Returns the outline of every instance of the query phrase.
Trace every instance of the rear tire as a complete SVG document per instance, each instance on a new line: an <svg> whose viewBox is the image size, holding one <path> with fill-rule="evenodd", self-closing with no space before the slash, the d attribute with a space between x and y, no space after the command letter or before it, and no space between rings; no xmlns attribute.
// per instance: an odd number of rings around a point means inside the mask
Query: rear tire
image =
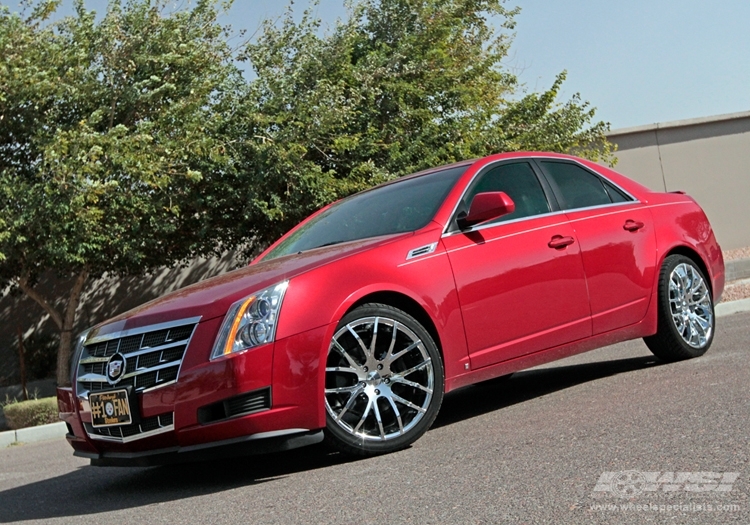
<svg viewBox="0 0 750 525"><path fill-rule="evenodd" d="M441 356L429 333L411 316L391 306L373 303L360 306L342 318L331 341L326 362L325 382L326 432L328 443L340 451L352 455L369 456L393 452L407 447L425 433L436 417L443 399L444 379Z"/></svg>
<svg viewBox="0 0 750 525"><path fill-rule="evenodd" d="M663 361L671 362L702 356L711 345L715 330L715 316L712 296L703 271L689 258L682 255L671 255L666 258L660 271L658 294L658 317L657 334L643 338L646 344L653 354Z"/></svg>

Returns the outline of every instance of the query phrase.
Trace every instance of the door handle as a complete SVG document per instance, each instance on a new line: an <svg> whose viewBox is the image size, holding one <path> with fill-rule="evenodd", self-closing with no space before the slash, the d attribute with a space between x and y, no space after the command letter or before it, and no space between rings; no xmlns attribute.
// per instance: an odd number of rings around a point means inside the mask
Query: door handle
<svg viewBox="0 0 750 525"><path fill-rule="evenodd" d="M558 235L554 235L547 245L551 248L558 249L565 248L567 246L574 243L574 238L570 236L565 236L565 237Z"/></svg>
<svg viewBox="0 0 750 525"><path fill-rule="evenodd" d="M623 229L632 232L636 231L644 227L644 223L639 221L627 220L623 226Z"/></svg>

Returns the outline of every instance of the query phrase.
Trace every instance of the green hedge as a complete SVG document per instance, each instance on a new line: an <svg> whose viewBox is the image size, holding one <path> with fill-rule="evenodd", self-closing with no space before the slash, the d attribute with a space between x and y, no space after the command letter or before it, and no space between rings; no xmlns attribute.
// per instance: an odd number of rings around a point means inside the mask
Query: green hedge
<svg viewBox="0 0 750 525"><path fill-rule="evenodd" d="M13 430L28 427L36 426L55 422L59 421L58 406L56 397L50 397L34 400L24 401L8 404L3 407L8 427Z"/></svg>

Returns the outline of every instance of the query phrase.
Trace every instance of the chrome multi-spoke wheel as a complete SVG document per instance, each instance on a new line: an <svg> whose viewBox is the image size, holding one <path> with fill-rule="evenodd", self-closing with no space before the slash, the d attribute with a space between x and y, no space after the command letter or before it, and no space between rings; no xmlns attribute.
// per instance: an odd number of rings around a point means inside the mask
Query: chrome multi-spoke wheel
<svg viewBox="0 0 750 525"><path fill-rule="evenodd" d="M700 348L706 345L713 331L713 311L710 293L700 272L692 264L680 263L672 270L669 280L669 293L670 311L675 328L684 341L693 348Z"/></svg>
<svg viewBox="0 0 750 525"><path fill-rule="evenodd" d="M656 356L666 361L674 361L699 356L706 352L710 346L714 335L715 319L712 295L704 274L694 261L684 255L671 255L665 259L660 273L659 286L658 320L657 333L643 339Z"/></svg>
<svg viewBox="0 0 750 525"><path fill-rule="evenodd" d="M329 433L341 450L362 454L383 453L405 447L425 432L436 416L442 397L443 388L442 363L432 338L416 320L391 306L370 304L356 309L342 320L330 343L325 370L325 401Z"/></svg>

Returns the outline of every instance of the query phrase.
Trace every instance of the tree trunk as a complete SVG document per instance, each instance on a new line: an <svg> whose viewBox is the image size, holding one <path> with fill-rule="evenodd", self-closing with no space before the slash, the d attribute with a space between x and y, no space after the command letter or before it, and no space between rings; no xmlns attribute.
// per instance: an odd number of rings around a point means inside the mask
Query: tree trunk
<svg viewBox="0 0 750 525"><path fill-rule="evenodd" d="M84 268L78 275L71 289L63 315L52 307L51 303L29 284L27 275L22 276L18 283L22 291L41 306L48 314L60 331L60 341L58 349L56 377L58 386L70 386L70 363L73 341L73 331L77 309L80 302L81 293L89 274L88 268Z"/></svg>
<svg viewBox="0 0 750 525"><path fill-rule="evenodd" d="M70 386L70 361L71 355L72 331L62 331L60 334L60 340L58 350L57 359L56 380L58 386Z"/></svg>
<svg viewBox="0 0 750 525"><path fill-rule="evenodd" d="M26 380L25 355L23 343L23 337L21 327L17 326L18 343L19 361L21 384L23 399L27 401L29 400Z"/></svg>
<svg viewBox="0 0 750 525"><path fill-rule="evenodd" d="M58 386L70 386L70 378L71 356L74 339L73 329L75 322L76 313L80 300L82 290L88 276L88 270L84 269L79 274L71 290L67 305L66 305L60 337L60 344L58 349L57 364L57 382Z"/></svg>

